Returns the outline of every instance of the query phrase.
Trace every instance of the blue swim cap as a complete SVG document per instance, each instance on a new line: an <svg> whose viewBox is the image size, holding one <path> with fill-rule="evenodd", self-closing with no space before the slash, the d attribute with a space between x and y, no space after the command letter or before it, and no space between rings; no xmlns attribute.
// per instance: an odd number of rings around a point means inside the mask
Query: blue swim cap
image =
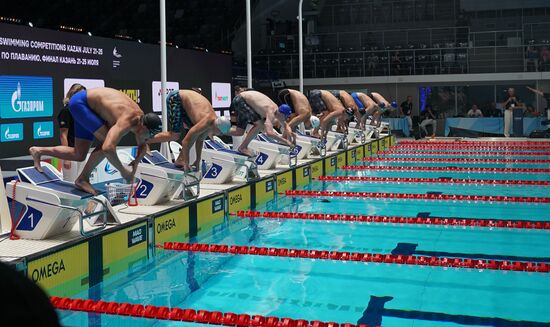
<svg viewBox="0 0 550 327"><path fill-rule="evenodd" d="M283 105L279 106L278 111L284 115L285 117L289 117L292 113L293 112L291 107L290 106L286 104L281 104Z"/></svg>
<svg viewBox="0 0 550 327"><path fill-rule="evenodd" d="M383 102L379 103L378 105L381 109L385 108L385 103Z"/></svg>
<svg viewBox="0 0 550 327"><path fill-rule="evenodd" d="M392 101L391 104L391 105L393 108L397 108L398 106L396 101Z"/></svg>

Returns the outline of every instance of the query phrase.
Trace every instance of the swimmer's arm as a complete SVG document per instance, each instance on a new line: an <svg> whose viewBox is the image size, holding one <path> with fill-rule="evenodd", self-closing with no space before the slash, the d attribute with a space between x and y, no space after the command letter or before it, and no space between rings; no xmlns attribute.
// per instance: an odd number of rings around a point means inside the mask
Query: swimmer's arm
<svg viewBox="0 0 550 327"><path fill-rule="evenodd" d="M293 130L301 123L306 121L308 116L307 111L306 113L302 113L298 115L297 115L288 122L289 127Z"/></svg>
<svg viewBox="0 0 550 327"><path fill-rule="evenodd" d="M121 174L125 179L130 180L132 179L135 172L136 164L134 170L130 173L131 175L128 174L128 169L124 167L119 158L116 151L117 146L124 135L125 135L129 132L131 127L129 123L125 122L121 123L117 122L115 125L110 128L106 136L102 146L102 150L108 160Z"/></svg>
<svg viewBox="0 0 550 327"><path fill-rule="evenodd" d="M60 136L59 134L60 140L60 144L64 146L68 146L69 145L68 140L68 128L60 128L59 130L60 132Z"/></svg>
<svg viewBox="0 0 550 327"><path fill-rule="evenodd" d="M167 132L161 132L157 134L152 138L147 141L147 144L161 143L165 142L174 141L178 140L180 135L181 134L169 131L165 131Z"/></svg>
<svg viewBox="0 0 550 327"><path fill-rule="evenodd" d="M544 95L543 92L537 89L532 88L528 86L526 86L527 89L536 94L542 96Z"/></svg>
<svg viewBox="0 0 550 327"><path fill-rule="evenodd" d="M210 119L202 119L189 130L182 141L182 146L181 155L184 163L189 164L189 151L193 144L197 143L199 139L202 141L207 133L209 129L209 125L214 125L214 121ZM197 156L197 160L200 159L200 155L202 154L202 143L199 149L198 144L197 144L196 149Z"/></svg>
<svg viewBox="0 0 550 327"><path fill-rule="evenodd" d="M266 117L266 119L264 125L264 130L267 135L275 139L283 144L290 145L290 141L282 137L277 133L275 131L273 127L273 122L275 118L274 114L270 111L269 111ZM284 124L285 126L282 128L284 129L286 134L286 128L288 128L288 125L285 121Z"/></svg>

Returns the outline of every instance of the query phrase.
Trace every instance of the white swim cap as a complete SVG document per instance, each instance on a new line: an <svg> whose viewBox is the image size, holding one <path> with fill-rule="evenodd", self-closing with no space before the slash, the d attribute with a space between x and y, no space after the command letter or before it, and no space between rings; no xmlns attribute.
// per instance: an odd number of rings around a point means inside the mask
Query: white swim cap
<svg viewBox="0 0 550 327"><path fill-rule="evenodd" d="M218 117L215 121L215 126L219 129L222 134L228 134L229 131L231 127L231 123L229 118L224 116L220 116L222 117Z"/></svg>
<svg viewBox="0 0 550 327"><path fill-rule="evenodd" d="M319 118L315 116L311 116L310 118L310 122L312 126L314 129L319 128L320 124L320 120Z"/></svg>

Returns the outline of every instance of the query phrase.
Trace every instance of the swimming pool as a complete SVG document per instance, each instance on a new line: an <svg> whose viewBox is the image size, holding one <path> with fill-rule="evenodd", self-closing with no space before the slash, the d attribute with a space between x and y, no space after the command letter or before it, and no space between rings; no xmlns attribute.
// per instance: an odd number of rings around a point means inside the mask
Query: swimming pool
<svg viewBox="0 0 550 327"><path fill-rule="evenodd" d="M550 273L500 271L387 263L363 262L160 250L161 254L147 263L103 282L77 297L201 310L242 313L342 323L390 326L550 326L548 311L550 304ZM541 262L550 263L550 230L417 224L341 222L304 219L253 219L231 216L212 235L196 240L202 243L284 248L457 258ZM333 214L384 215L411 217L446 217L550 221L550 204L502 202L456 201L322 197L280 196L277 200L258 207L256 211L272 211ZM493 185L469 185L438 183L404 183L328 182L314 181L307 189L316 190L362 192L413 193L439 192L445 194L533 196L547 197L549 186ZM337 176L372 176L437 178L442 177L487 179L550 180L547 174L454 173L449 171L390 172L339 170ZM60 311L63 325L125 325L142 326L191 324L186 323L75 312ZM444 167L433 162L433 167ZM408 161L403 166L412 166Z"/></svg>

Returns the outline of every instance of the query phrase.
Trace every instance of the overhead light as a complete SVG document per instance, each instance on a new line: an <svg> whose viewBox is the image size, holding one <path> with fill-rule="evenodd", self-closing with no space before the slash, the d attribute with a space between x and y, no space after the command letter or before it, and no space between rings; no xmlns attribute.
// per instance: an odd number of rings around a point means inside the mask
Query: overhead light
<svg viewBox="0 0 550 327"><path fill-rule="evenodd" d="M175 48L179 48L178 45L175 45Z"/></svg>
<svg viewBox="0 0 550 327"><path fill-rule="evenodd" d="M138 41L137 39L138 43L142 43L142 42L139 38Z"/></svg>
<svg viewBox="0 0 550 327"><path fill-rule="evenodd" d="M90 36L92 36L92 33L90 32L86 33Z"/></svg>
<svg viewBox="0 0 550 327"><path fill-rule="evenodd" d="M21 20L17 18L2 16L0 16L0 21L3 22L19 24L21 23Z"/></svg>
<svg viewBox="0 0 550 327"><path fill-rule="evenodd" d="M33 27L33 23L32 22L28 22L28 26L31 27Z"/></svg>
<svg viewBox="0 0 550 327"><path fill-rule="evenodd" d="M69 31L74 32L83 32L83 29L81 28L75 27L64 25L60 25L59 28L61 30Z"/></svg>
<svg viewBox="0 0 550 327"><path fill-rule="evenodd" d="M127 35L117 34L116 33L115 38L117 38L129 40L133 40L133 38Z"/></svg>

